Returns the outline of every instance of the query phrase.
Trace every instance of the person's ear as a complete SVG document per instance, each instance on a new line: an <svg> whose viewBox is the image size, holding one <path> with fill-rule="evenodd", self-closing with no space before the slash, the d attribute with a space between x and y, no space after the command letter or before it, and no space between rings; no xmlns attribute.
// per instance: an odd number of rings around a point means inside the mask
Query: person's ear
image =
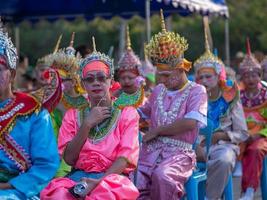
<svg viewBox="0 0 267 200"><path fill-rule="evenodd" d="M11 69L10 72L11 70L11 79L14 80L16 75L16 70Z"/></svg>

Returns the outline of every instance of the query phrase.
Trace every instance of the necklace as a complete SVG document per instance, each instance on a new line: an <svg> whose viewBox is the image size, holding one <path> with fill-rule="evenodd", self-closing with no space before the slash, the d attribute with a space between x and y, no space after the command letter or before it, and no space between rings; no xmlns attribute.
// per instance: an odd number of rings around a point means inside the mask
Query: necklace
<svg viewBox="0 0 267 200"><path fill-rule="evenodd" d="M250 93L247 93L245 90L245 93L244 93L246 97L246 98L250 99L254 99L254 98L258 97L261 92L260 88L255 95ZM249 94L251 95L248 95Z"/></svg>
<svg viewBox="0 0 267 200"><path fill-rule="evenodd" d="M174 102L171 105L169 111L164 110L164 97L166 96L167 90L164 86L164 89L163 87L157 98L157 121L157 125L160 126L168 124L170 124L175 121L176 118L179 110L182 103L188 96L192 87L194 86L194 83L190 82L189 81L189 85L183 93L181 97L179 98L174 98Z"/></svg>
<svg viewBox="0 0 267 200"><path fill-rule="evenodd" d="M88 102L87 102L86 98L81 95L77 96L78 97L73 97L69 95L68 95L65 93L63 93L62 102L65 108L66 107L67 109L72 108L76 108L81 109L88 106Z"/></svg>
<svg viewBox="0 0 267 200"><path fill-rule="evenodd" d="M124 92L122 93L114 103L114 106L120 108L118 109L122 109L127 106L132 106L136 108L137 108L143 103L144 95L144 87L139 88L136 92L132 94L128 94Z"/></svg>
<svg viewBox="0 0 267 200"><path fill-rule="evenodd" d="M96 143L103 140L108 134L112 131L116 124L120 114L120 110L119 109L115 107L111 107L111 117L110 117L94 127L95 128L90 129L89 133L88 134L88 138L93 142L91 143ZM88 107L82 111L81 114L82 114L81 119L83 119L87 116L91 109Z"/></svg>

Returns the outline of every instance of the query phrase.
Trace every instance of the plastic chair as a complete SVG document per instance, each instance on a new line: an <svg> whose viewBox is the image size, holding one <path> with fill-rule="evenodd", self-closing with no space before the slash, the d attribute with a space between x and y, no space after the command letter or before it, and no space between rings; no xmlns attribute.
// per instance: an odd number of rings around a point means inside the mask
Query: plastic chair
<svg viewBox="0 0 267 200"><path fill-rule="evenodd" d="M186 191L186 196L188 200L193 200L204 199L205 193L205 187L207 176L207 170L206 163L201 162L197 162L197 170L195 170L185 185ZM205 136L206 142L206 150L208 156L209 149L211 145L211 141L213 130L213 122L210 120L208 120L208 124L206 128L200 129L200 134ZM224 190L224 191L223 195L226 200L232 200L234 199L233 194L233 188L232 175L230 175L228 179L228 182ZM263 199L266 200L267 200L267 199Z"/></svg>
<svg viewBox="0 0 267 200"><path fill-rule="evenodd" d="M265 159L263 161L263 166L261 178L261 188L262 200L267 200L267 156L265 156Z"/></svg>
<svg viewBox="0 0 267 200"><path fill-rule="evenodd" d="M207 178L207 173L206 164L204 163L199 163L197 164L197 168L198 169L194 170L192 175L186 183L185 186L186 192L186 196L188 200L198 200L199 194L197 193L200 191L204 191L203 188L200 190L199 191L199 186L205 187L205 182ZM208 120L208 124L206 128L202 128L199 133L205 137L206 143L206 151L208 155L210 144L211 146L211 138L213 131L213 122L210 120ZM202 195L199 195L205 197L204 196L203 193ZM194 146L196 146L195 143Z"/></svg>
<svg viewBox="0 0 267 200"><path fill-rule="evenodd" d="M230 175L229 176L228 181L226 187L225 187L223 195L225 200L232 200L234 199L233 188L232 174Z"/></svg>

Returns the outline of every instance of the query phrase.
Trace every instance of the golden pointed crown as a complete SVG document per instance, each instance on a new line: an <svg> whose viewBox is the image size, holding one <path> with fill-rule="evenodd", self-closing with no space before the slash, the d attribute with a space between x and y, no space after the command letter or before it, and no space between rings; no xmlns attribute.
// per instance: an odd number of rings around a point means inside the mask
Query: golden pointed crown
<svg viewBox="0 0 267 200"><path fill-rule="evenodd" d="M209 43L208 38L208 34L209 26L208 21L205 21L204 19L204 26L205 44L205 51L203 55L202 55L194 62L194 66L195 72L198 72L200 69L205 68L213 68L217 74L220 74L222 70L223 67L224 69L224 63L219 59L217 55L215 55L211 52Z"/></svg>
<svg viewBox="0 0 267 200"><path fill-rule="evenodd" d="M77 56L75 56L75 50L73 47L74 42L75 32L73 32L71 38L69 45L67 48L58 50L58 51L51 56L52 60L52 67L58 70L59 73L62 78L74 78L77 74L77 72L79 68L79 64L81 60L81 57Z"/></svg>
<svg viewBox="0 0 267 200"><path fill-rule="evenodd" d="M62 34L61 34L58 39L54 48L53 53L45 55L45 56L42 57L37 60L36 67L50 67L53 63L53 54L56 54L54 53L58 52L62 37Z"/></svg>
<svg viewBox="0 0 267 200"><path fill-rule="evenodd" d="M146 51L148 56L151 60L153 64L160 68L166 68L166 67L174 69L177 68L183 63L184 59L184 52L188 49L188 45L187 40L183 37L176 33L167 31L165 25L164 19L163 12L164 11L160 10L161 18L161 26L162 30L158 34L154 35L146 47Z"/></svg>
<svg viewBox="0 0 267 200"><path fill-rule="evenodd" d="M251 51L249 38L247 38L246 43L246 47L247 53L242 61L239 66L240 75L241 74L242 74L249 71L254 71L261 72L261 66L260 64L252 54Z"/></svg>
<svg viewBox="0 0 267 200"><path fill-rule="evenodd" d="M85 66L89 63L95 61L100 61L104 63L109 67L110 71L110 76L113 77L114 71L113 59L112 59L107 55L96 50L95 38L93 36L92 38L93 52L83 59L80 64L80 68L79 72L81 77L82 77L82 72Z"/></svg>
<svg viewBox="0 0 267 200"><path fill-rule="evenodd" d="M138 69L141 65L141 62L137 55L134 52L131 47L131 41L129 31L129 26L127 26L126 33L126 49L119 61L118 64L119 71L120 70L136 70L134 69L140 70Z"/></svg>

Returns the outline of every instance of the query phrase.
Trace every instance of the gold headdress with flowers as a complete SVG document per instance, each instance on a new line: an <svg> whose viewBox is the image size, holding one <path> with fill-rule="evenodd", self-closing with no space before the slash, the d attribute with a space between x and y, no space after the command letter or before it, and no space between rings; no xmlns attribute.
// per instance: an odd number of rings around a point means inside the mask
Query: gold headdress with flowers
<svg viewBox="0 0 267 200"><path fill-rule="evenodd" d="M164 11L160 10L161 18L161 26L162 30L158 34L154 35L146 47L146 52L149 57L154 65L161 69L171 69L182 68L186 70L187 71L189 71L191 67L191 63L188 61L184 59L184 52L188 49L188 45L187 40L183 37L176 33L167 31L165 25L164 19L163 12Z"/></svg>
<svg viewBox="0 0 267 200"><path fill-rule="evenodd" d="M134 52L131 47L131 41L129 31L129 26L127 26L126 33L126 49L119 61L118 64L118 69L121 70L138 70L138 73L140 73L139 70L140 65L141 67L141 62L137 55Z"/></svg>
<svg viewBox="0 0 267 200"><path fill-rule="evenodd" d="M249 38L247 38L246 43L247 54L245 56L242 62L240 63L239 68L240 74L242 74L249 71L256 71L260 73L261 73L261 66L260 64L252 54L251 51L250 45Z"/></svg>

